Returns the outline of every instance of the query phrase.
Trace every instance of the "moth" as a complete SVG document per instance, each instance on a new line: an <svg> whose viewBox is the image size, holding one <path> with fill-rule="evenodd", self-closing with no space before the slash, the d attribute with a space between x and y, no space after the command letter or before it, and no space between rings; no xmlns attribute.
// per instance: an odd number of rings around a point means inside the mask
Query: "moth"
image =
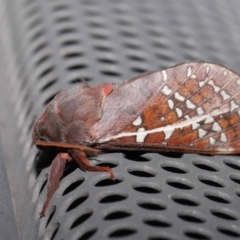
<svg viewBox="0 0 240 240"><path fill-rule="evenodd" d="M32 137L36 146L44 151L54 147L58 153L52 162L48 179L48 188L47 197L41 212L44 215L53 194L59 186L59 182L62 175L66 162L74 160L83 171L107 171L113 180L115 175L108 166L92 166L87 158L96 155L103 151L137 151L160 152L172 152L214 154L234 154L240 152L240 76L225 67L215 64L203 62L192 62L180 64L170 68L145 73L116 85L109 83L104 83L92 86L85 82L81 82L77 86L60 92L49 104L46 109L36 122L33 129Z"/></svg>

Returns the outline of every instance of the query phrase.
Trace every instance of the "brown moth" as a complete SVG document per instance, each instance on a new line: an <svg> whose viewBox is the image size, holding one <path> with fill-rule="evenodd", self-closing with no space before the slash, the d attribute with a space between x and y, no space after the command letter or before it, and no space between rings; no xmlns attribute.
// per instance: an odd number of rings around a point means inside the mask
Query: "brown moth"
<svg viewBox="0 0 240 240"><path fill-rule="evenodd" d="M44 215L50 200L54 192L58 187L66 162L74 160L83 171L107 171L114 180L114 175L110 167L96 166L91 166L87 156L97 155L102 151L141 151L164 152L169 151L174 152L216 154L231 154L240 153L240 77L232 71L220 65L203 62L193 62L180 64L164 70L149 72L123 82L118 85L113 85L109 83L92 86L83 82L72 88L60 92L49 104L46 109L36 122L32 133L33 141L39 149L56 148L59 152L52 163L48 181L48 195L40 215Z"/></svg>

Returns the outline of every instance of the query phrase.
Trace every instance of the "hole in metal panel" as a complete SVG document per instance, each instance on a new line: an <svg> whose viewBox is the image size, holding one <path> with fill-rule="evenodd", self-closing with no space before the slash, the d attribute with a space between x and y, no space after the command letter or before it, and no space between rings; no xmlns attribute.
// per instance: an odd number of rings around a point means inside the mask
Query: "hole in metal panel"
<svg viewBox="0 0 240 240"><path fill-rule="evenodd" d="M181 178L177 177L167 177L166 179L166 183L171 186L179 189L190 190L195 188L195 184L188 179Z"/></svg>
<svg viewBox="0 0 240 240"><path fill-rule="evenodd" d="M194 166L195 166L203 170L205 170L211 172L216 172L220 171L220 168L218 164L212 162L212 161L204 159L194 159L192 162Z"/></svg>
<svg viewBox="0 0 240 240"><path fill-rule="evenodd" d="M91 238L97 231L97 228L96 228L89 230L84 233L80 238L77 239L79 240L87 240Z"/></svg>
<svg viewBox="0 0 240 240"><path fill-rule="evenodd" d="M152 160L152 157L150 155L144 154L145 155L134 153L125 153L124 152L123 157L129 160L135 161L138 162L148 162Z"/></svg>
<svg viewBox="0 0 240 240"><path fill-rule="evenodd" d="M125 45L123 46L130 49L141 50L141 45L139 43L135 42L126 42L122 45Z"/></svg>
<svg viewBox="0 0 240 240"><path fill-rule="evenodd" d="M76 45L80 43L80 40L67 40L61 43L63 45L61 46L75 45Z"/></svg>
<svg viewBox="0 0 240 240"><path fill-rule="evenodd" d="M169 172L181 174L185 174L189 172L188 168L183 164L171 161L166 161L160 164L161 168Z"/></svg>
<svg viewBox="0 0 240 240"><path fill-rule="evenodd" d="M140 192L151 194L156 194L161 192L162 190L156 183L146 182L137 182L132 184L132 188L137 191Z"/></svg>
<svg viewBox="0 0 240 240"><path fill-rule="evenodd" d="M76 208L88 199L89 195L89 193L85 192L87 193L83 193L83 195L74 200L69 206L66 210L66 212L68 212L75 208Z"/></svg>
<svg viewBox="0 0 240 240"><path fill-rule="evenodd" d="M63 196L73 191L84 182L85 179L83 179L85 178L81 179L70 184L71 185L67 187L62 194L62 196Z"/></svg>
<svg viewBox="0 0 240 240"><path fill-rule="evenodd" d="M80 225L92 216L93 212L93 210L92 210L87 213L82 214L81 216L76 219L70 227L70 229L72 229Z"/></svg>
<svg viewBox="0 0 240 240"><path fill-rule="evenodd" d="M42 72L38 77L40 79L44 77L54 70L55 68L56 67L52 66L50 67L49 67Z"/></svg>
<svg viewBox="0 0 240 240"><path fill-rule="evenodd" d="M116 185L122 182L122 180L116 178L114 181L108 178L109 179L104 179L97 182L94 186L99 187L104 187L114 185Z"/></svg>
<svg viewBox="0 0 240 240"><path fill-rule="evenodd" d="M172 194L171 199L175 202L185 206L196 207L194 206L199 206L201 203L198 198L192 196L188 194L176 193L174 194Z"/></svg>
<svg viewBox="0 0 240 240"><path fill-rule="evenodd" d="M226 220L235 221L239 219L239 218L236 213L229 209L225 208L214 208L209 211L215 216L222 219Z"/></svg>
<svg viewBox="0 0 240 240"><path fill-rule="evenodd" d="M69 58L73 58L81 56L85 55L84 54L83 52L68 52L70 53L67 52L65 53L64 54L64 58L67 58L65 59Z"/></svg>
<svg viewBox="0 0 240 240"><path fill-rule="evenodd" d="M212 175L199 175L197 176L198 180L207 185L215 187L226 187L226 183L220 178L216 176Z"/></svg>
<svg viewBox="0 0 240 240"><path fill-rule="evenodd" d="M108 58L99 58L98 56L97 60L100 62L110 64L116 64L117 62L117 60Z"/></svg>
<svg viewBox="0 0 240 240"><path fill-rule="evenodd" d="M162 228L161 227L165 228L173 226L172 225L172 223L171 223L165 219L160 217L150 216L152 217L144 217L143 222L148 225L154 227L158 227Z"/></svg>
<svg viewBox="0 0 240 240"><path fill-rule="evenodd" d="M233 159L224 159L223 161L225 164L226 165L231 168L239 171L240 169L240 161Z"/></svg>
<svg viewBox="0 0 240 240"><path fill-rule="evenodd" d="M119 72L108 70L101 70L101 73L108 76L113 76L113 77L117 76L121 76L121 73Z"/></svg>
<svg viewBox="0 0 240 240"><path fill-rule="evenodd" d="M232 198L227 194L219 191L213 190L205 190L204 192L204 196L213 201L226 204L230 204L232 202Z"/></svg>
<svg viewBox="0 0 240 240"><path fill-rule="evenodd" d="M43 183L40 189L39 194L39 196L42 192L47 183L48 180L46 179Z"/></svg>
<svg viewBox="0 0 240 240"><path fill-rule="evenodd" d="M63 175L61 179L62 179L69 175L77 169L81 172L81 171L78 167L76 163L77 162L67 162L67 163L64 170ZM83 178L82 176L81 178Z"/></svg>
<svg viewBox="0 0 240 240"><path fill-rule="evenodd" d="M50 55L46 55L42 57L35 63L36 67L40 65L44 62L45 62L49 59L50 59L51 56Z"/></svg>
<svg viewBox="0 0 240 240"><path fill-rule="evenodd" d="M157 175L157 171L155 169L145 166L132 166L127 168L128 173L130 173L130 174L138 177L149 178L155 177Z"/></svg>
<svg viewBox="0 0 240 240"><path fill-rule="evenodd" d="M110 194L109 194L106 196L102 197L99 201L99 203L105 203L103 204L118 202L122 201L128 198L128 195L124 194L112 193Z"/></svg>
<svg viewBox="0 0 240 240"><path fill-rule="evenodd" d="M88 67L86 64L74 64L76 65L69 66L68 65L67 70L72 71L73 70L84 69Z"/></svg>
<svg viewBox="0 0 240 240"><path fill-rule="evenodd" d="M60 222L59 224L58 222L54 224L54 228L55 228L50 239L50 240L54 240L55 237L60 227Z"/></svg>
<svg viewBox="0 0 240 240"><path fill-rule="evenodd" d="M105 163L101 162L103 163L98 163L97 166L107 166L111 168L111 169L117 167L118 165L117 164L108 162L109 163Z"/></svg>
<svg viewBox="0 0 240 240"><path fill-rule="evenodd" d="M46 223L46 225L45 227L46 229L52 219L54 215L54 214L56 211L56 207L55 206L51 207L51 211L50 209L51 212Z"/></svg>
<svg viewBox="0 0 240 240"><path fill-rule="evenodd" d="M130 69L138 74L144 73L145 72L149 70L145 68L138 66L140 67L134 66L136 67L130 67Z"/></svg>
<svg viewBox="0 0 240 240"><path fill-rule="evenodd" d="M109 214L105 216L104 220L115 220L119 219L126 218L132 215L132 213L121 210L121 211L119 210L117 211L113 211L115 212L109 213Z"/></svg>
<svg viewBox="0 0 240 240"><path fill-rule="evenodd" d="M181 153L168 152L164 153L165 152L158 154L172 159L173 158L182 158L183 154Z"/></svg>
<svg viewBox="0 0 240 240"><path fill-rule="evenodd" d="M42 92L43 92L49 88L57 82L57 79L54 79L50 81L43 86L40 90Z"/></svg>
<svg viewBox="0 0 240 240"><path fill-rule="evenodd" d="M201 214L195 211L185 210L186 211L181 211L177 214L179 218L183 219L185 221L193 223L203 223L207 221L207 219Z"/></svg>
<svg viewBox="0 0 240 240"><path fill-rule="evenodd" d="M59 92L57 92L53 94L45 100L43 104L44 106L48 105Z"/></svg>
<svg viewBox="0 0 240 240"><path fill-rule="evenodd" d="M152 199L142 199L137 201L138 206L139 206L143 208L148 210L159 211L167 209L167 204L165 204L158 201L160 200L155 200L151 198Z"/></svg>
<svg viewBox="0 0 240 240"><path fill-rule="evenodd" d="M60 35L67 34L71 33L76 32L76 29L74 28L65 28L58 31L59 36Z"/></svg>
<svg viewBox="0 0 240 240"><path fill-rule="evenodd" d="M234 173L233 173L229 175L229 178L234 182L238 184L240 184L240 174Z"/></svg>
<svg viewBox="0 0 240 240"><path fill-rule="evenodd" d="M95 50L105 52L111 52L114 50L109 46L94 46Z"/></svg>
<svg viewBox="0 0 240 240"><path fill-rule="evenodd" d="M104 33L99 33L101 32L97 33L98 32L94 33L91 33L91 37L99 40L104 40L109 38L108 34Z"/></svg>
<svg viewBox="0 0 240 240"><path fill-rule="evenodd" d="M33 50L33 54L36 54L40 51L47 47L47 43L45 42L38 44Z"/></svg>
<svg viewBox="0 0 240 240"><path fill-rule="evenodd" d="M234 225L235 226L217 226L217 230L223 234L229 237L238 238L240 237L240 229L239 227Z"/></svg>
<svg viewBox="0 0 240 240"><path fill-rule="evenodd" d="M240 189L237 189L235 192L235 193L239 198L240 196Z"/></svg>
<svg viewBox="0 0 240 240"><path fill-rule="evenodd" d="M113 231L107 236L110 238L117 238L128 237L136 233L137 233L137 229L135 228L131 228L130 226L126 227L128 226L124 227L120 227L120 228Z"/></svg>
<svg viewBox="0 0 240 240"><path fill-rule="evenodd" d="M200 230L191 231L193 230L188 230L184 232L186 236L192 239L199 240L209 240L213 238L210 235L204 234L205 233Z"/></svg>
<svg viewBox="0 0 240 240"><path fill-rule="evenodd" d="M46 34L44 30L43 29L39 29L31 38L31 41L34 41Z"/></svg>

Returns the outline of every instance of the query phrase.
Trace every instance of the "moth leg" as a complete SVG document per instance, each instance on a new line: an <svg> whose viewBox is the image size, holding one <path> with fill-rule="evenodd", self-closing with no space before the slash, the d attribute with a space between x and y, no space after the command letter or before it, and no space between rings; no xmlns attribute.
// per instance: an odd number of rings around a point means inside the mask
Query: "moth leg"
<svg viewBox="0 0 240 240"><path fill-rule="evenodd" d="M50 172L48 178L48 184L47 182L48 188L47 197L44 204L41 212L40 215L43 216L45 215L45 212L48 206L54 192L58 189L60 180L61 176L62 177L66 163L66 162L71 160L71 158L68 153L59 153L54 159L52 163L50 168Z"/></svg>
<svg viewBox="0 0 240 240"><path fill-rule="evenodd" d="M89 161L84 152L80 151L73 150L75 151L71 151L71 154L73 158L77 163L82 170L85 171L91 171L100 172L104 171L108 172L112 180L116 179L110 167L106 166L92 166Z"/></svg>

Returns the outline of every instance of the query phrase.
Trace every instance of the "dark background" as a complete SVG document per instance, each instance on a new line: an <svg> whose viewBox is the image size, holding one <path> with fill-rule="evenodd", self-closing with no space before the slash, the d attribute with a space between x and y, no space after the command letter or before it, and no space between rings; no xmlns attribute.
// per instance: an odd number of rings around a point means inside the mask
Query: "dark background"
<svg viewBox="0 0 240 240"><path fill-rule="evenodd" d="M175 1L140 0L122 1L105 0L97 1L69 0L64 1L42 0L0 0L0 70L1 76L0 97L0 128L2 148L1 161L1 203L0 208L4 210L1 221L3 239L16 239L16 224L20 239L146 239L150 240L201 239L240 239L240 163L239 156L211 156L147 153L142 155L118 153L104 154L92 160L93 164L105 163L112 167L117 179L115 182L110 181L107 173L84 173L73 164L68 164L60 186L52 199L45 217L38 217L46 195L46 182L52 157L47 154L36 158L37 150L32 142L31 132L35 119L44 109L53 96L61 90L74 85L80 77L92 84L110 81L116 83L149 70L166 68L182 62L200 60L222 64L240 73L240 2L236 0L221 1L213 0L193 1L189 0ZM11 199L14 207L15 219L12 210Z"/></svg>

